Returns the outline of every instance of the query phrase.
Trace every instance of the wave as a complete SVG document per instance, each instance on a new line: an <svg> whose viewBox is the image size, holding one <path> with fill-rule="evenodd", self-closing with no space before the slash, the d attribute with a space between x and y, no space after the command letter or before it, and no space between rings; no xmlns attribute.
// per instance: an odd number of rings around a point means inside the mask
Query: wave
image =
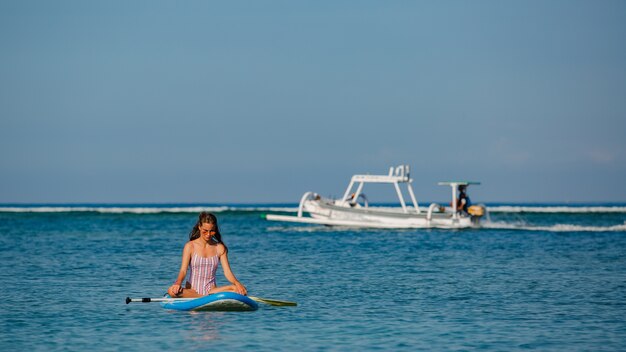
<svg viewBox="0 0 626 352"><path fill-rule="evenodd" d="M0 206L0 212L21 213L48 213L71 212L88 212L122 214L126 213L131 214L185 213L195 213L203 211L208 211L217 213L226 212L279 212L296 213L299 205L281 205L211 205L207 206L193 205L186 206L162 205L158 206L148 205L127 205L123 206L107 205L46 205ZM486 207L490 213L569 213L573 214L626 213L626 206L596 206L524 205L491 205ZM371 205L371 208L393 210L398 210L400 207L385 205ZM419 207L422 211L427 212L427 207ZM407 206L409 210L413 207Z"/></svg>
<svg viewBox="0 0 626 352"><path fill-rule="evenodd" d="M172 207L113 207L63 206L25 206L23 207L0 207L0 212L17 213L51 213L74 212L82 213L85 212L91 212L109 214L149 214L172 213L198 213L204 211L216 213L229 212L297 212L297 208L285 207L244 207L222 206L206 206Z"/></svg>
<svg viewBox="0 0 626 352"><path fill-rule="evenodd" d="M498 213L626 213L626 206L514 206L503 205L499 206L488 206L487 208L489 212Z"/></svg>
<svg viewBox="0 0 626 352"><path fill-rule="evenodd" d="M491 213L570 213L574 214L597 213L626 213L626 206L573 206L551 205L487 205L486 208ZM385 210L398 210L402 208L391 206L371 206L369 207ZM428 207L419 206L420 210L424 212L428 212ZM409 206L406 207L411 211L415 207Z"/></svg>
<svg viewBox="0 0 626 352"><path fill-rule="evenodd" d="M246 213L261 212L279 212L294 213L298 210L297 206L286 205L282 206L266 206L226 205L204 206L194 205L184 206L152 205L94 206L88 205L72 206L25 205L23 206L0 206L0 213L91 213L114 214L173 214L196 213L207 211L215 213L236 212ZM517 230L559 232L626 232L626 223L608 226L592 226L568 224L557 224L541 226L530 225L522 222L484 221L480 227L487 229ZM494 213L626 213L626 206L516 206L500 205L498 206L488 206L489 212ZM303 231L311 231L310 227L296 228ZM379 208L394 208L392 207L375 207ZM314 231L320 231L317 227ZM288 228L293 231L293 227Z"/></svg>
<svg viewBox="0 0 626 352"><path fill-rule="evenodd" d="M519 223L495 222L486 222L481 224L481 228L494 229L522 230L529 231L567 232L626 232L626 221L624 224L609 226L588 226L568 224L557 224L546 226L535 226Z"/></svg>

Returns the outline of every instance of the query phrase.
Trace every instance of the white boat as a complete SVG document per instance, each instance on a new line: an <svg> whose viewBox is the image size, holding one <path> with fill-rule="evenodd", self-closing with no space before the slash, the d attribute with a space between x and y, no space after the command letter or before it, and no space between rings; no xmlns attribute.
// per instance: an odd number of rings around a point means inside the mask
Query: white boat
<svg viewBox="0 0 626 352"><path fill-rule="evenodd" d="M337 200L325 198L314 192L307 192L302 196L299 206L297 216L266 214L266 220L355 227L382 228L461 228L478 226L487 209L483 206L471 206L465 211L457 208L457 193L460 187L466 188L471 185L478 185L478 182L459 181L443 182L437 184L450 186L452 190L452 199L451 206L445 207L433 202L427 209L420 209L411 184L410 169L409 165L401 165L397 167L391 167L387 175L353 175L351 180L342 198ZM365 183L391 184L395 189L402 208L376 207L370 207L367 199L363 193ZM405 184L413 206L406 205L400 184Z"/></svg>

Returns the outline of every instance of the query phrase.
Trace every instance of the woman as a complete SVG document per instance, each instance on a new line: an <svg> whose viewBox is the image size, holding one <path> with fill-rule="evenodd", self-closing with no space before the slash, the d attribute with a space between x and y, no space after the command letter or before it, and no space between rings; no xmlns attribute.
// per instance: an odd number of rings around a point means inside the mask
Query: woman
<svg viewBox="0 0 626 352"><path fill-rule="evenodd" d="M190 240L186 244L183 250L182 261L178 277L174 283L168 290L169 296L190 298L203 296L219 292L230 291L245 295L247 294L246 288L236 278L231 270L227 256L228 250L222 241L216 217L212 214L207 212L201 212L198 221L190 233ZM219 262L222 265L225 277L232 285L216 286L215 274ZM189 268L189 276L183 288L182 283L187 274Z"/></svg>

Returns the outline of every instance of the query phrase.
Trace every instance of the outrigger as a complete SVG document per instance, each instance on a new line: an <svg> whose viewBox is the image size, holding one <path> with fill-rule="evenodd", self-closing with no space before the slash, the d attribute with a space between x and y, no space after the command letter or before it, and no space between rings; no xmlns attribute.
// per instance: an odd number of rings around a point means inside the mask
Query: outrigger
<svg viewBox="0 0 626 352"><path fill-rule="evenodd" d="M471 206L465 211L457 208L459 187L466 188L471 185L477 185L481 183L464 181L441 182L437 184L450 186L452 191L452 201L450 207L445 207L433 202L426 210L420 209L411 184L413 181L410 177L410 168L407 164L396 167L390 167L388 175L353 175L349 184L342 198L337 200L322 197L318 194L313 192L306 192L302 197L299 204L297 216L266 214L266 220L355 227L384 228L461 228L478 226L487 209L483 206ZM365 183L391 184L395 188L401 208L370 207L366 196L362 193ZM407 206L399 184L405 184L413 206ZM310 217L304 216L305 211Z"/></svg>

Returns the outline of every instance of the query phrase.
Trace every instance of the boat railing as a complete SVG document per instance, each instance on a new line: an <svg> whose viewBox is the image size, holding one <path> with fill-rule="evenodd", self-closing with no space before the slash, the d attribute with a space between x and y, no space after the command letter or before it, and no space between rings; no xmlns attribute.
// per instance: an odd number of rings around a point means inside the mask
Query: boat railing
<svg viewBox="0 0 626 352"><path fill-rule="evenodd" d="M303 210L304 204L307 200L312 199L317 199L320 197L317 193L313 192L306 192L302 197L300 202L299 205L297 216L300 217L304 216L303 215Z"/></svg>
<svg viewBox="0 0 626 352"><path fill-rule="evenodd" d="M431 221L432 217L432 214L436 208L438 211L441 207L439 204L435 203L431 203L429 207L427 212L426 219L427 221Z"/></svg>

